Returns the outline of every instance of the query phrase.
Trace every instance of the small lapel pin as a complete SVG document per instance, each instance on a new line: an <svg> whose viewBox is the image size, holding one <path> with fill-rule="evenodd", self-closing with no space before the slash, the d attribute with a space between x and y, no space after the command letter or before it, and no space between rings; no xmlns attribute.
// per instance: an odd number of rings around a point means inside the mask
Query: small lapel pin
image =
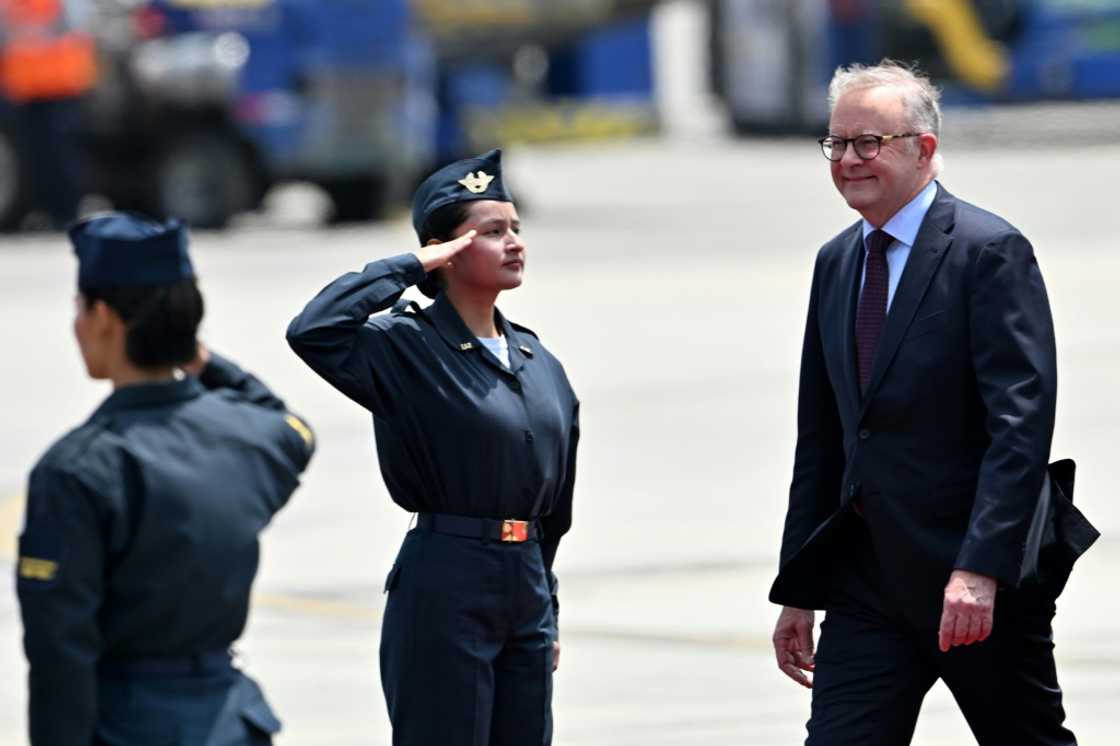
<svg viewBox="0 0 1120 746"><path fill-rule="evenodd" d="M467 351L473 349L474 345L470 342L465 342L460 344L459 349L462 351Z"/></svg>
<svg viewBox="0 0 1120 746"><path fill-rule="evenodd" d="M519 345L519 348L526 356L531 357L534 355L532 349L525 345Z"/></svg>

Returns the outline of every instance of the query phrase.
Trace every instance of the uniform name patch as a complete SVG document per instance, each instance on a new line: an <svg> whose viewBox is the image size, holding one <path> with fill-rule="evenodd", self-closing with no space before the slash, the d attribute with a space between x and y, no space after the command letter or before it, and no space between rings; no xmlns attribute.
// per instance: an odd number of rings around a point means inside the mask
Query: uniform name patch
<svg viewBox="0 0 1120 746"><path fill-rule="evenodd" d="M59 567L58 563L54 561L32 557L20 557L19 564L19 576L24 579L33 580L44 581L48 582L54 579Z"/></svg>

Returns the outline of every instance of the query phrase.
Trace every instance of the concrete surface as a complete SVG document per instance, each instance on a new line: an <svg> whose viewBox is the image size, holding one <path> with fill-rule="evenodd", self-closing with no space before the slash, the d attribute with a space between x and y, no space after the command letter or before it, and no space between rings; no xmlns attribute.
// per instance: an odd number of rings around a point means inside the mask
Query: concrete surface
<svg viewBox="0 0 1120 746"><path fill-rule="evenodd" d="M753 143L705 137L579 147L514 149L507 168L519 189L529 253L527 284L499 301L507 315L533 328L564 362L584 405L574 529L560 548L563 654L555 704L557 746L796 744L803 738L809 696L775 670L768 639L777 610L764 600L775 566L793 450L796 374L812 259L819 245L854 219L829 182L826 163L811 140ZM375 258L413 249L407 221L325 230L310 223L320 198L304 188L277 195L268 214L246 217L231 232L195 236L195 255L208 305L204 339L258 373L315 425L321 444L300 492L267 532L254 612L240 648L245 667L260 680L287 727L278 744L389 744L389 732L376 668L381 585L410 519L389 501L376 469L369 418L313 375L287 349L282 336L289 318L330 278ZM1106 535L1081 563L1059 607L1057 651L1070 724L1086 745L1109 744L1120 685L1115 566L1120 557L1120 513L1109 476L1120 434L1120 328L1116 323L1120 222L1115 186L1120 145L1055 148L1039 141L1027 149L996 144L947 151L943 182L951 191L1011 219L1034 242L1052 298L1060 352L1059 412L1053 455L1079 459L1077 502ZM69 332L75 266L61 235L0 239L0 402L0 745L24 743L25 683L11 559L26 471L51 441L87 416L107 390L85 379ZM928 697L914 744L940 746L972 742L948 693L939 686Z"/></svg>

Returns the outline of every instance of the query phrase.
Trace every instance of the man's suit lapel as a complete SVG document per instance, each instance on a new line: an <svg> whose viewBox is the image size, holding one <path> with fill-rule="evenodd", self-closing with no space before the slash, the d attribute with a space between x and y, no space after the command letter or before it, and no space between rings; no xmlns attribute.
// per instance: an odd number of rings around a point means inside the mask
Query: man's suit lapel
<svg viewBox="0 0 1120 746"><path fill-rule="evenodd" d="M925 218L916 238L891 305L875 357L871 379L863 403L864 410L885 375L938 267L952 242L951 232L954 224L955 198L938 184L938 193ZM854 317L851 333L854 341Z"/></svg>

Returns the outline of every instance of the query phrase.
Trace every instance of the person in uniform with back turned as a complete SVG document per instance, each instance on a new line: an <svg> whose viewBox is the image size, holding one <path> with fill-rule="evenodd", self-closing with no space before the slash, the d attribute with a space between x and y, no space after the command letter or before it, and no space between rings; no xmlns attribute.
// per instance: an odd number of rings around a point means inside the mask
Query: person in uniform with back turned
<svg viewBox="0 0 1120 746"><path fill-rule="evenodd" d="M521 285L526 257L518 214L502 179L500 150L449 165L427 178L415 195L413 221L422 246L418 251L371 262L362 271L345 274L326 286L290 324L287 337L294 351L325 380L372 413L382 473L394 502L418 515L417 527L408 533L386 583L388 596L382 628L381 674L396 746L537 746L551 743L552 677L559 649L556 630L556 582L551 570L560 538L569 529L578 431L578 403L562 367L531 331L507 320L494 306L499 293ZM414 284L436 301L422 310L399 303L392 313L370 316L389 309Z"/></svg>
<svg viewBox="0 0 1120 746"><path fill-rule="evenodd" d="M60 746L64 744L254 746L269 744L280 726L257 685L232 664L230 646L244 631L259 554L258 535L293 493L314 449L312 433L263 383L195 340L203 310L182 225L117 213L93 217L70 230L79 265L74 332L89 376L111 381L114 391L85 423L51 446L31 473L16 577L29 670L29 721L31 746Z"/></svg>

